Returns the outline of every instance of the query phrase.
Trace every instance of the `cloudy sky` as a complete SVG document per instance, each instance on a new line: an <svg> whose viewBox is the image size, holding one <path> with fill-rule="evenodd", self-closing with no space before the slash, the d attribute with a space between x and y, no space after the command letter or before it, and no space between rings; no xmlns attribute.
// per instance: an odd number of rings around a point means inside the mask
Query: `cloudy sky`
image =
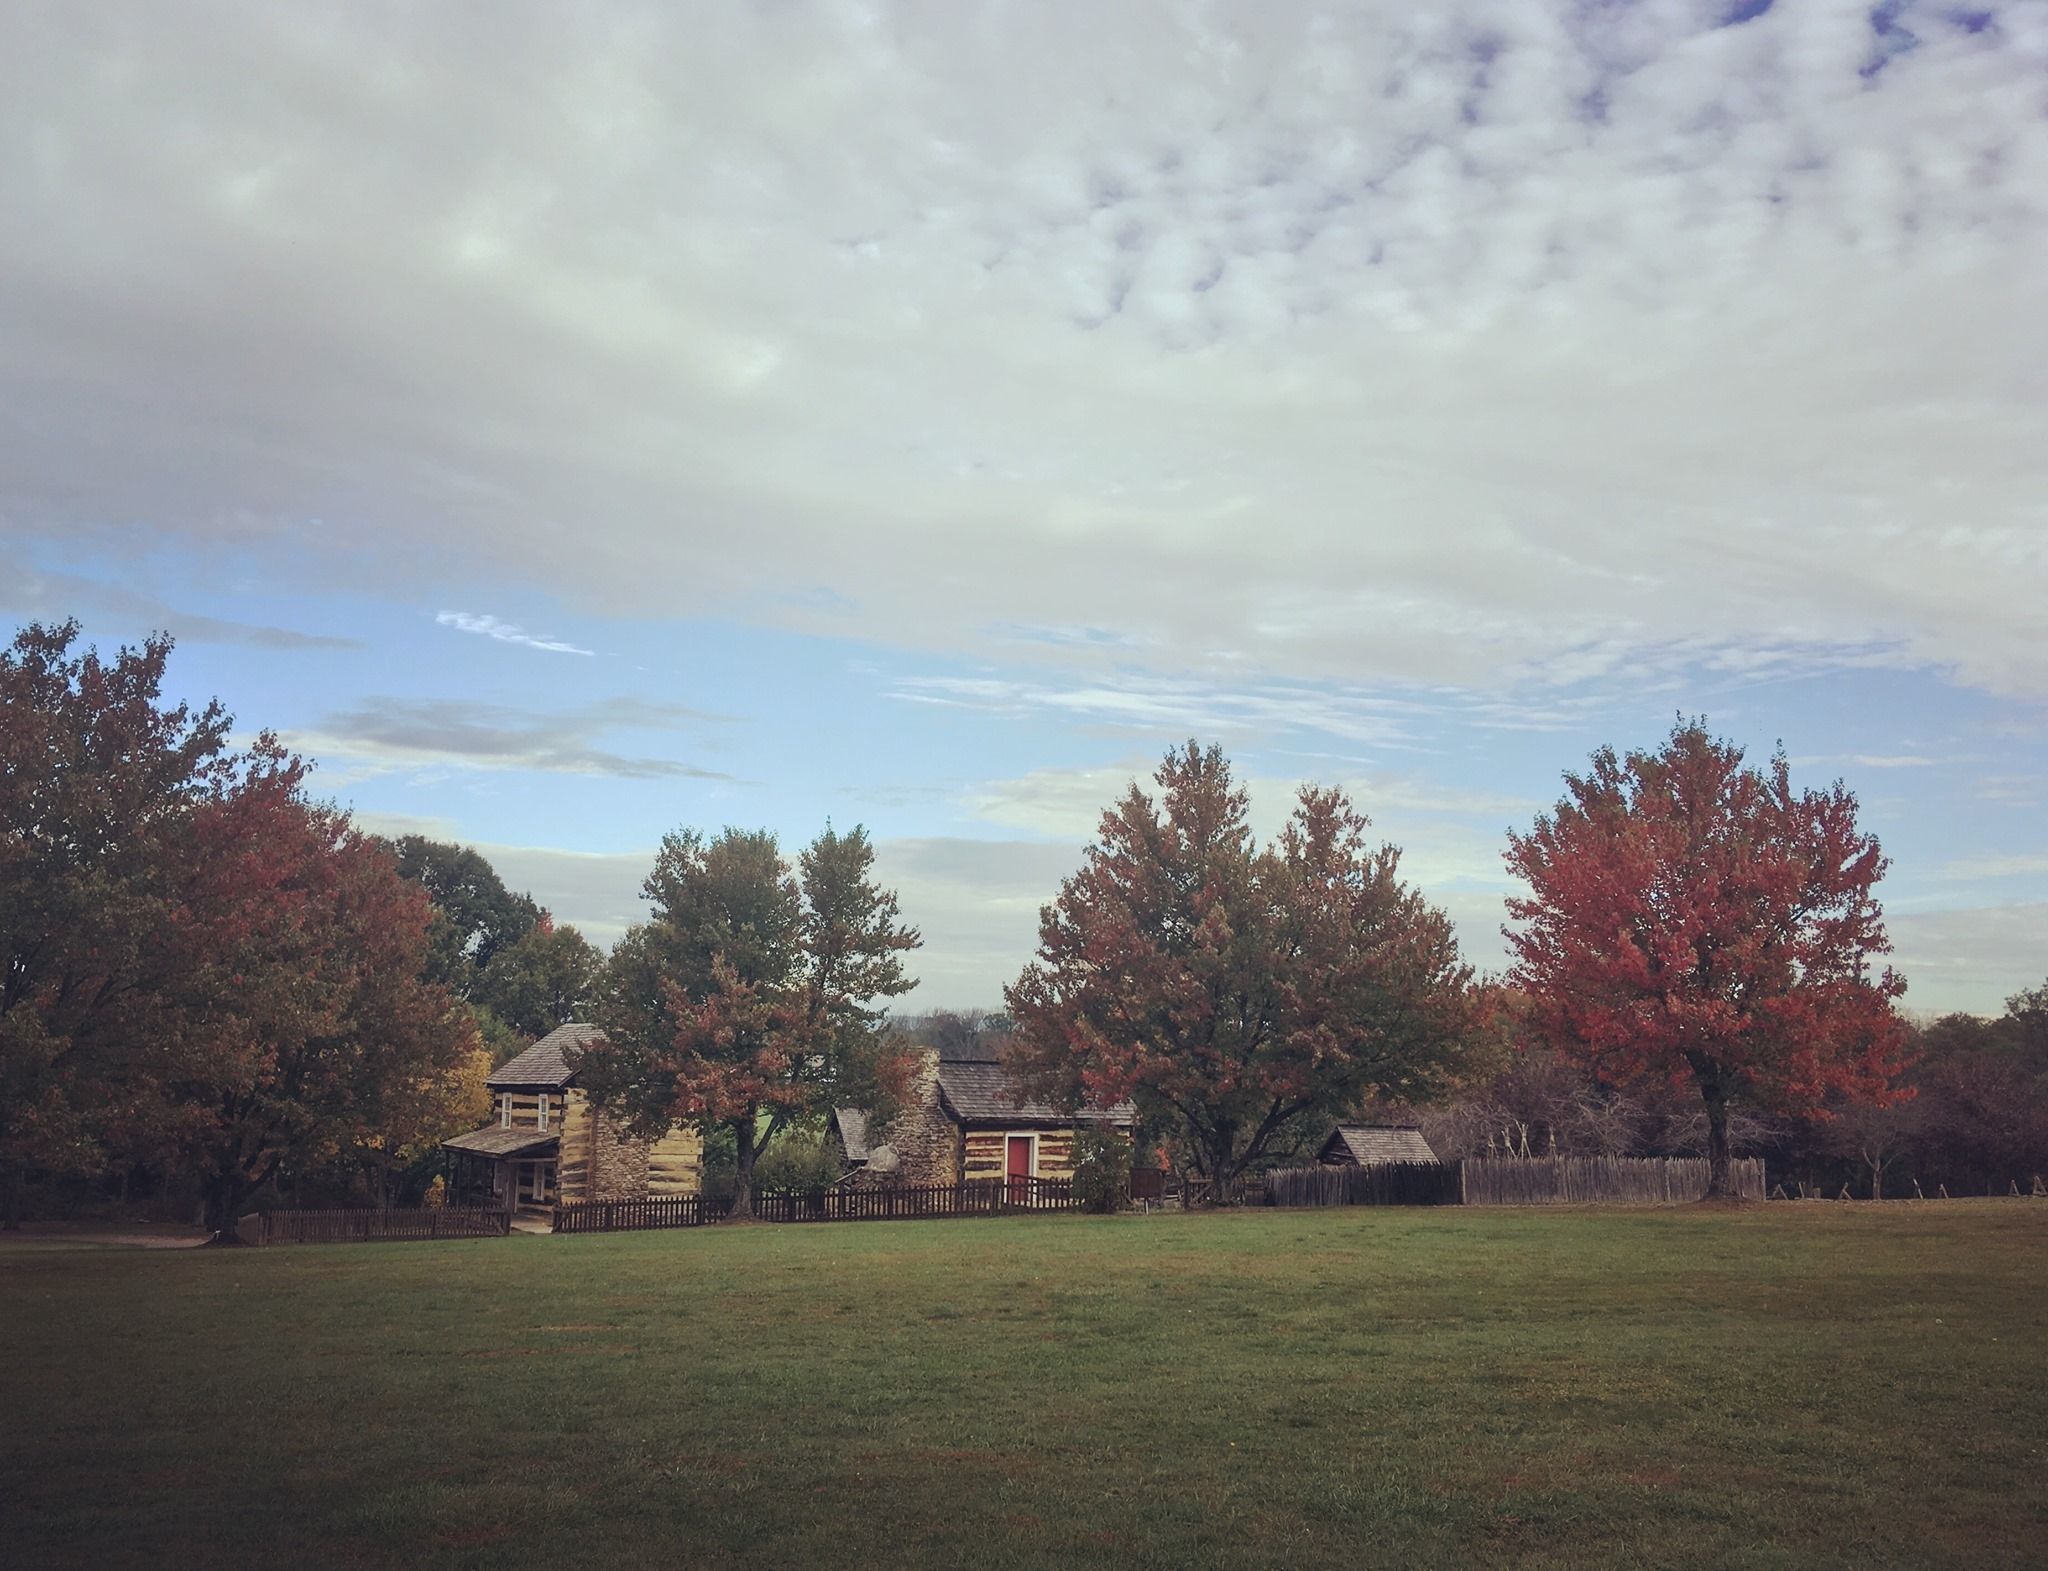
<svg viewBox="0 0 2048 1571"><path fill-rule="evenodd" d="M631 921L653 844L671 826L868 824L926 944L919 1004L992 1004L1029 953L1036 915L1123 784L1188 735L1225 742L1271 825L1299 780L1346 781L1484 967L1500 965L1501 844L1598 744L1651 745L1686 711L1763 755L1780 739L1807 783L1846 778L1894 859L1886 903L1913 1007L1990 1009L2048 966L2048 2L1677 0L1324 5L913 5L119 4L8 5L0 39L0 622L77 615L97 640L175 633L174 683L317 757L320 787L381 828L415 827L482 845L511 880L605 941Z"/></svg>

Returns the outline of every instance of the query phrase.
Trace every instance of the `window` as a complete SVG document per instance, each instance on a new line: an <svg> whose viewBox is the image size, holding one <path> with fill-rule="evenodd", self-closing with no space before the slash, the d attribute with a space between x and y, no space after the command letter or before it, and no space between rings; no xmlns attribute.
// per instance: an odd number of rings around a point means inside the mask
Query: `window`
<svg viewBox="0 0 2048 1571"><path fill-rule="evenodd" d="M512 1098L510 1092L501 1093L500 1099L501 1109L501 1127L509 1129L512 1123L511 1110Z"/></svg>
<svg viewBox="0 0 2048 1571"><path fill-rule="evenodd" d="M538 1099L538 1113L537 1128L544 1133L548 1128L549 1122L549 1097L547 1093L540 1093Z"/></svg>

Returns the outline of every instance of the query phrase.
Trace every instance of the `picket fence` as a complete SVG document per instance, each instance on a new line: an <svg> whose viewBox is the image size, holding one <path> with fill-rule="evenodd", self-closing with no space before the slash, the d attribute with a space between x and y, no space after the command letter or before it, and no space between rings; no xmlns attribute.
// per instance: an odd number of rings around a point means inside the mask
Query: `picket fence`
<svg viewBox="0 0 2048 1571"><path fill-rule="evenodd" d="M447 1206L391 1209L280 1210L246 1216L238 1230L244 1238L259 1245L432 1239L503 1236L509 1232L510 1214L500 1207Z"/></svg>
<svg viewBox="0 0 2048 1571"><path fill-rule="evenodd" d="M1704 1197L1711 1167L1704 1158L1467 1158L1461 1165L1464 1203L1472 1205L1654 1205L1688 1203ZM1733 1161L1730 1176L1739 1198L1762 1201L1765 1197L1764 1162L1758 1157Z"/></svg>

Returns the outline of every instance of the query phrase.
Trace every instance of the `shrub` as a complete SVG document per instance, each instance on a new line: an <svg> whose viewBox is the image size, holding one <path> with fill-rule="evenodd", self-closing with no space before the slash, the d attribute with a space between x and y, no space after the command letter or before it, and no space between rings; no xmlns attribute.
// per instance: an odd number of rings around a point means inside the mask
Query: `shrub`
<svg viewBox="0 0 2048 1571"><path fill-rule="evenodd" d="M1105 1213L1115 1210L1127 1193L1134 1149L1130 1141L1110 1127L1090 1124L1077 1131L1074 1143L1073 1189L1076 1198L1087 1211Z"/></svg>

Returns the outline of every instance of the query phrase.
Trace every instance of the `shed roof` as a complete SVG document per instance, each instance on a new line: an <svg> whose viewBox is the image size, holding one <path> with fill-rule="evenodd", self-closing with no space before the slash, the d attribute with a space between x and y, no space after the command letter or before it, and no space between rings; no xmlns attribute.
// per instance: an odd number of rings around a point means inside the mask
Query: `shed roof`
<svg viewBox="0 0 2048 1571"><path fill-rule="evenodd" d="M1418 1126L1411 1125L1350 1125L1337 1128L1323 1147L1323 1157L1348 1155L1351 1161L1363 1166L1397 1163L1435 1163L1439 1160L1424 1138Z"/></svg>
<svg viewBox="0 0 2048 1571"><path fill-rule="evenodd" d="M855 1163L865 1162L868 1158L867 1133L868 1116L864 1110L840 1107L832 1110L831 1116L835 1122L847 1161Z"/></svg>
<svg viewBox="0 0 2048 1571"><path fill-rule="evenodd" d="M596 1025L571 1023L560 1026L541 1038L487 1077L486 1086L493 1090L521 1088L560 1089L570 1085L576 1072L565 1056L565 1050L572 1054L605 1039L603 1033Z"/></svg>
<svg viewBox="0 0 2048 1571"><path fill-rule="evenodd" d="M940 1061L936 1071L942 1107L960 1123L987 1122L1068 1124L1080 1121L1125 1123L1134 1120L1135 1108L1128 1100L1107 1108L1085 1109L1077 1113L1066 1113L1046 1103L1021 1099L1013 1077L1000 1064L984 1061Z"/></svg>
<svg viewBox="0 0 2048 1571"><path fill-rule="evenodd" d="M494 1125L444 1140L441 1144L444 1148L499 1158L531 1155L552 1154L559 1149L559 1134L543 1133L531 1127L504 1128Z"/></svg>

